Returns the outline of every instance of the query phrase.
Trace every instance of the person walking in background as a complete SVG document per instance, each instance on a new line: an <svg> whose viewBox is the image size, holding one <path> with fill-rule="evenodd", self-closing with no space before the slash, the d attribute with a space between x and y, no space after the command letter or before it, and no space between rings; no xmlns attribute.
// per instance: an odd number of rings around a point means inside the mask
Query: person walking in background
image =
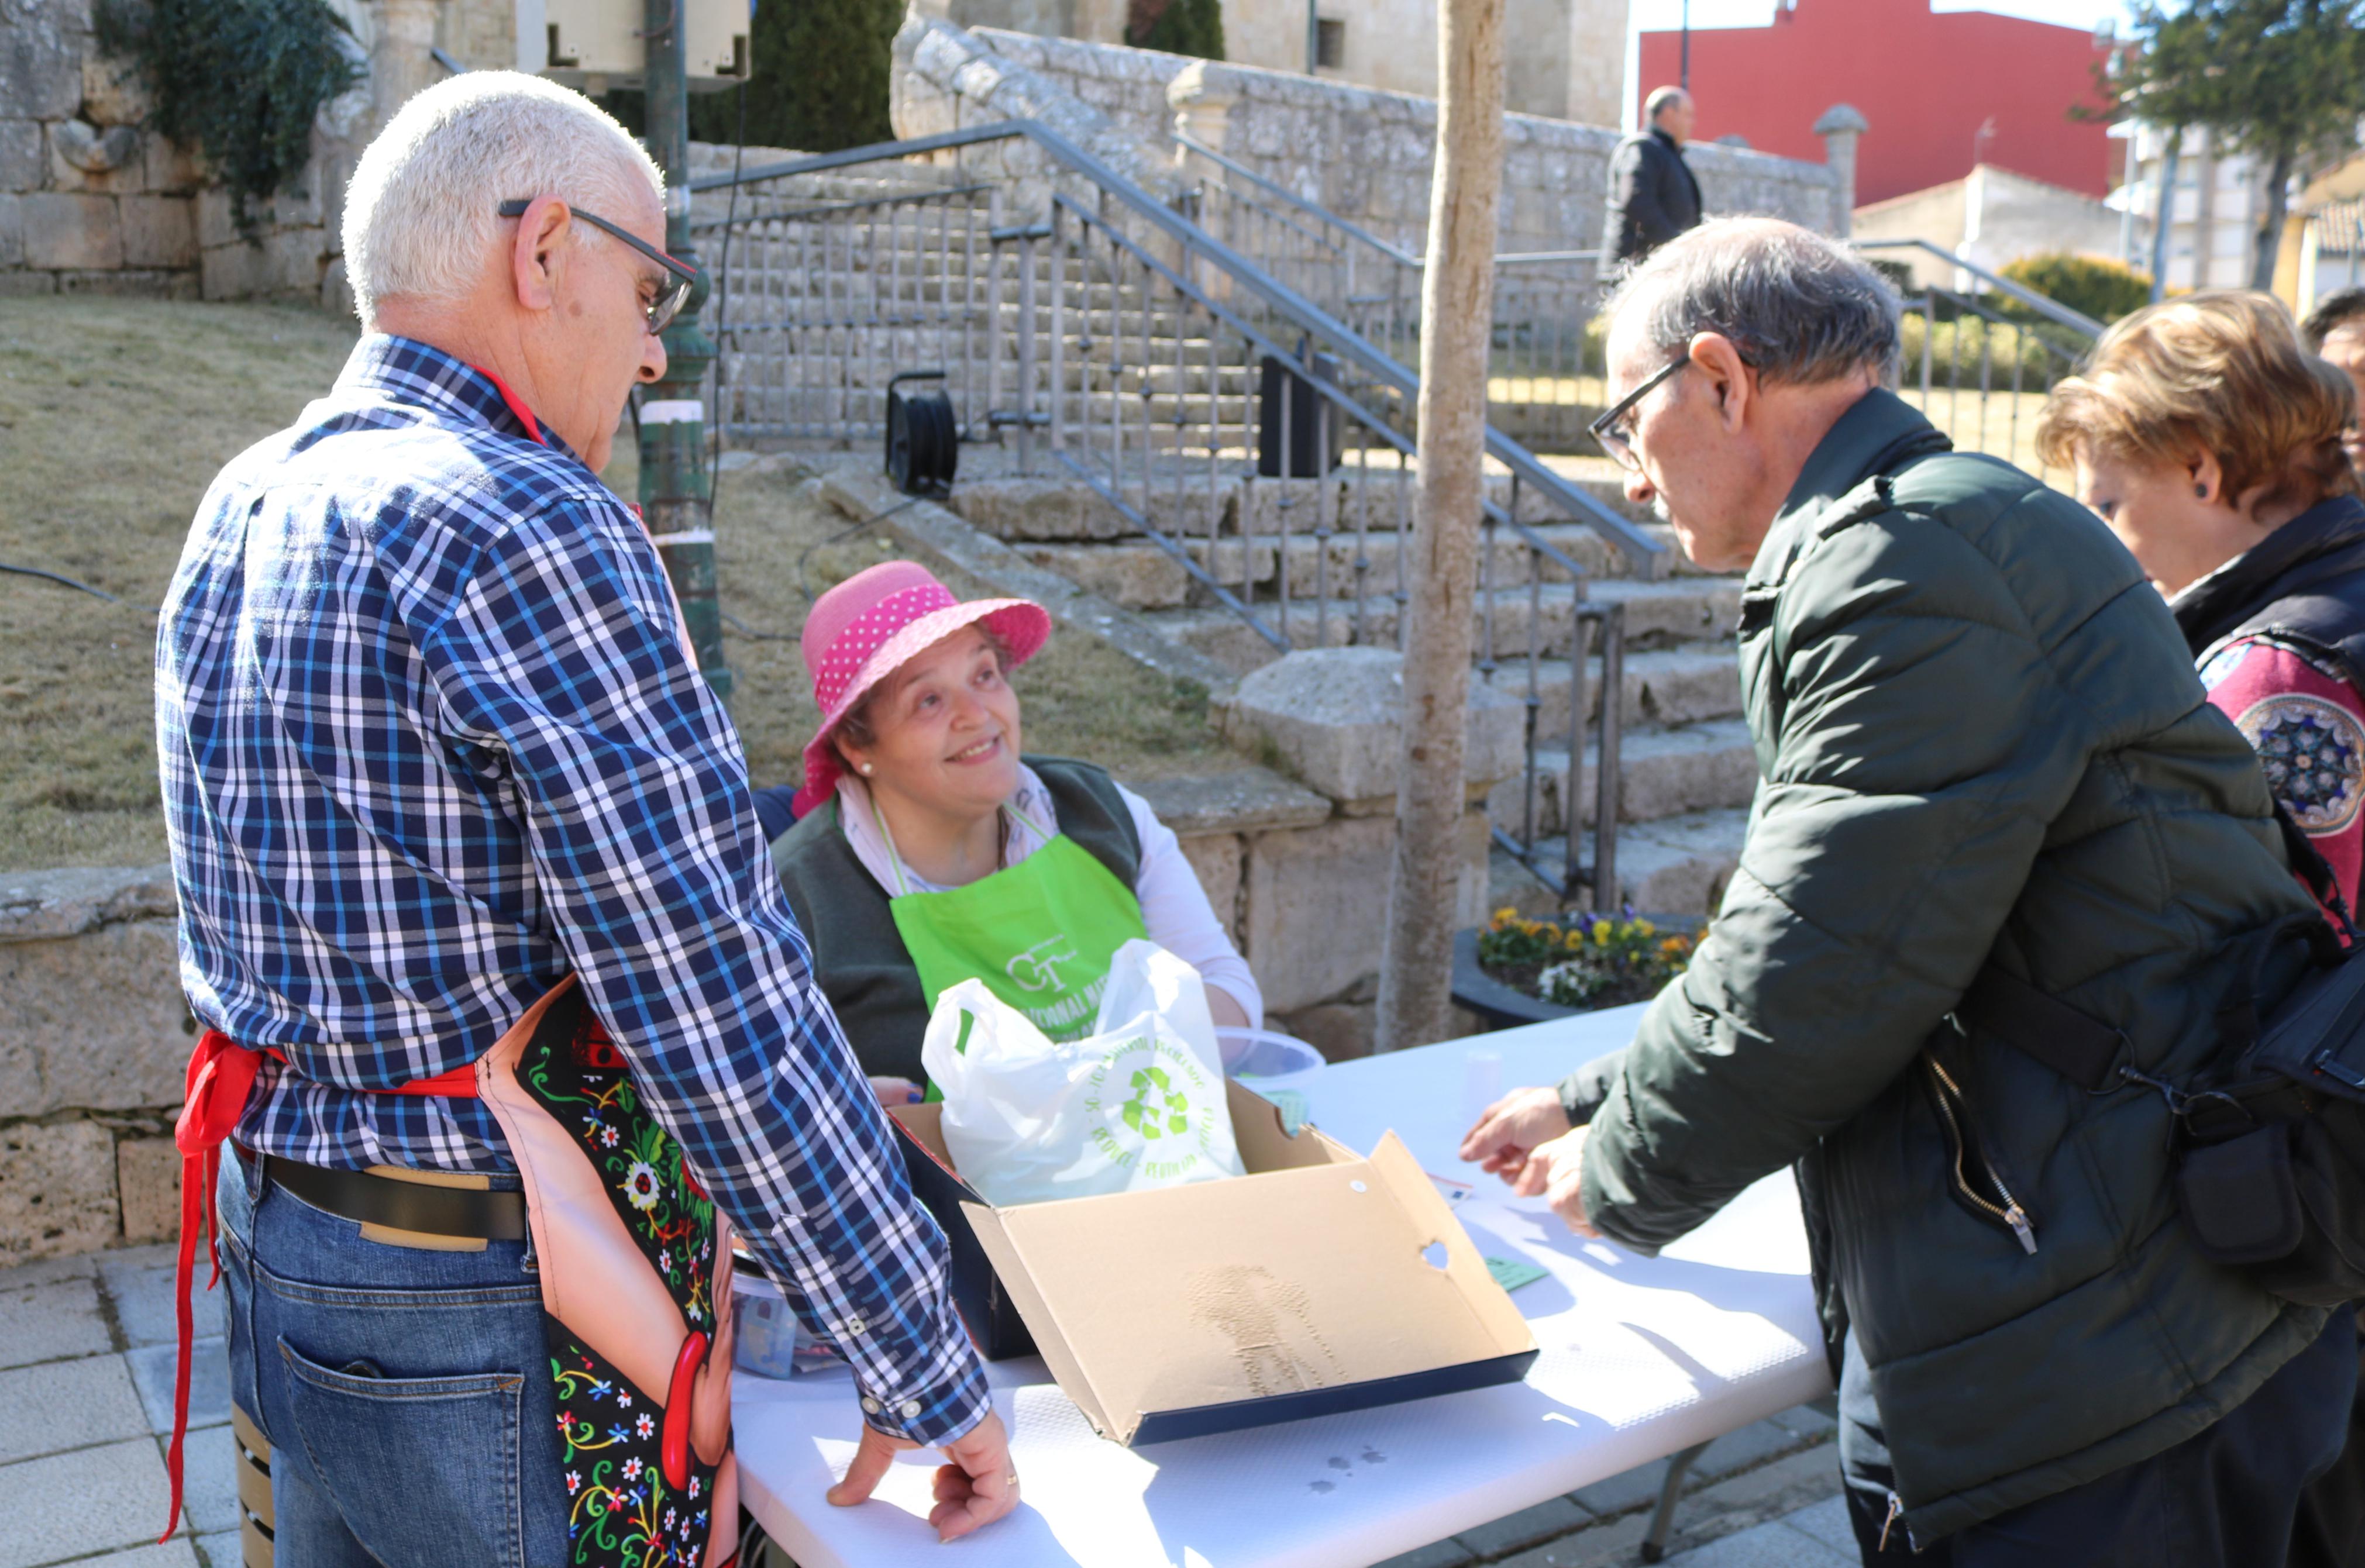
<svg viewBox="0 0 2365 1568"><path fill-rule="evenodd" d="M2365 414L2365 288L2348 288L2323 297L2302 324L2301 334L2308 349L2346 375L2355 389L2360 414ZM2347 433L2346 443L2352 465L2365 474L2365 431L2353 422Z"/></svg>
<svg viewBox="0 0 2365 1568"><path fill-rule="evenodd" d="M1646 100L1646 129L1625 138L1614 151L1608 171L1608 207L1605 230L1609 247L1608 270L1631 267L1657 248L1701 223L1703 207L1698 185L1681 151L1690 136L1695 117L1693 99L1682 87L1663 86L1653 90Z"/></svg>
<svg viewBox="0 0 2365 1568"><path fill-rule="evenodd" d="M2358 416L2352 369L2305 352L2281 303L2259 293L2203 293L2145 308L2114 324L2077 375L2057 386L2036 432L2046 463L2073 468L2078 495L2122 541L2170 605L2210 698L2259 753L2270 790L2329 868L2341 900L2356 910L2365 862L2365 513L2350 456ZM2353 1406L2342 1461L2308 1488L2289 1562L2313 1568L2365 1562L2365 1406ZM2365 293L2326 300L2329 322L2312 316L2308 334L2316 346L2348 347L2351 364L2365 368Z"/></svg>
<svg viewBox="0 0 2365 1568"><path fill-rule="evenodd" d="M1752 1182L1794 1162L1838 1394L1842 1478L1864 1562L1956 1568L2248 1568L2283 1559L2304 1486L2340 1454L2358 1369L2353 1314L2289 1303L2247 1274L2208 1260L2178 1215L2169 1103L2148 1082L2187 1083L2223 1051L2220 1009L2280 1001L2306 959L2280 940L2319 919L2286 862L2265 779L2242 734L2207 701L2169 610L2093 514L2000 460L1962 454L1895 393L1900 308L1894 291L1842 244L1776 219L1722 219L1676 240L1627 278L1608 308L1608 409L1593 426L1636 501L1659 505L1693 562L1743 569L1739 656L1762 781L1738 870L1688 969L1655 999L1626 1050L1496 1103L1464 1138L1462 1155L1549 1203L1570 1226L1651 1252L1691 1231ZM2053 1047L2098 1036L2113 1043L2106 1062Z"/></svg>

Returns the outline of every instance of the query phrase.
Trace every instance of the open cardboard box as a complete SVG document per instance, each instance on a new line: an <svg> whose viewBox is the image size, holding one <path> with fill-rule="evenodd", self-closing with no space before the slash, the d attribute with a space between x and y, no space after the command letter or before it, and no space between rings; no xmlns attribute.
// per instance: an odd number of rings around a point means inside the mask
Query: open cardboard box
<svg viewBox="0 0 2365 1568"><path fill-rule="evenodd" d="M947 1234L956 1301L982 1351L992 1360L1039 1352L1064 1391L1103 1436L1129 1446L1218 1432L1519 1381L1538 1353L1530 1330L1435 1188L1393 1132L1365 1159L1306 1126L1291 1137L1270 1101L1227 1081L1234 1131L1248 1175L1173 1188L996 1209L958 1175L942 1138L940 1103L891 1108L915 1192Z"/></svg>

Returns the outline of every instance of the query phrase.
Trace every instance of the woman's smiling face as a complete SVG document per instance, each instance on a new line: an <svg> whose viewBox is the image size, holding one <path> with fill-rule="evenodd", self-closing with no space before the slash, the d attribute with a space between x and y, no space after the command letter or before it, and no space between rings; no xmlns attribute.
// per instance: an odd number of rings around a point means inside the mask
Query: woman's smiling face
<svg viewBox="0 0 2365 1568"><path fill-rule="evenodd" d="M874 790L885 790L926 810L958 820L991 814L1017 789L1021 729L1019 700L1004 677L1001 649L980 628L973 625L948 634L903 664L863 707L862 717L872 739L867 746L841 737L840 751Z"/></svg>

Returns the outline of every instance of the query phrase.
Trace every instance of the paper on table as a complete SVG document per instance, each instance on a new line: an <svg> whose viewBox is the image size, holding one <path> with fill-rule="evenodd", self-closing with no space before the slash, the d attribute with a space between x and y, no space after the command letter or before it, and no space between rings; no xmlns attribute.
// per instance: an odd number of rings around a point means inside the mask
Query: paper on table
<svg viewBox="0 0 2365 1568"><path fill-rule="evenodd" d="M1492 1277L1507 1292L1515 1291L1525 1285L1548 1277L1549 1271L1528 1262L1488 1256L1484 1260Z"/></svg>

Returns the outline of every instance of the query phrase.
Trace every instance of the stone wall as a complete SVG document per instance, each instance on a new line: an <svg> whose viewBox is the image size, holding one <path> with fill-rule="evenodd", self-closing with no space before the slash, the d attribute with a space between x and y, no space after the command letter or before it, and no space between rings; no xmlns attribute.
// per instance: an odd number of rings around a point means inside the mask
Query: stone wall
<svg viewBox="0 0 2365 1568"><path fill-rule="evenodd" d="M255 227L241 232L226 193L209 184L199 161L148 127L153 107L127 62L104 55L95 45L92 0L0 0L0 294L100 293L217 298L297 297L350 309L342 277L341 228L343 190L362 149L409 94L444 73L427 51L438 44L466 66L508 65L514 58L513 6L506 0L329 0L349 28L361 78L315 117L313 160L285 192L254 210Z"/></svg>
<svg viewBox="0 0 2365 1568"><path fill-rule="evenodd" d="M1135 162L1157 167L1150 187L1167 195L1179 182L1168 136L1180 114L1194 136L1266 177L1410 251L1424 241L1437 112L1434 100L1311 77L1114 46L984 28L963 31L914 15L898 38L891 107L898 134L909 137L1021 114L1049 119L1044 106L1059 106L1059 129L1095 148L1122 143ZM1620 137L1614 129L1529 115L1507 115L1500 248L1507 252L1587 249L1600 243L1608 160ZM1826 232L1845 232L1853 186L1844 169L1719 145L1695 144L1686 150L1711 213L1770 213Z"/></svg>
<svg viewBox="0 0 2365 1568"><path fill-rule="evenodd" d="M0 1264L167 1238L176 1232L179 1162L170 1135L195 1027L179 992L173 885L168 866L130 869L84 869L0 875Z"/></svg>

